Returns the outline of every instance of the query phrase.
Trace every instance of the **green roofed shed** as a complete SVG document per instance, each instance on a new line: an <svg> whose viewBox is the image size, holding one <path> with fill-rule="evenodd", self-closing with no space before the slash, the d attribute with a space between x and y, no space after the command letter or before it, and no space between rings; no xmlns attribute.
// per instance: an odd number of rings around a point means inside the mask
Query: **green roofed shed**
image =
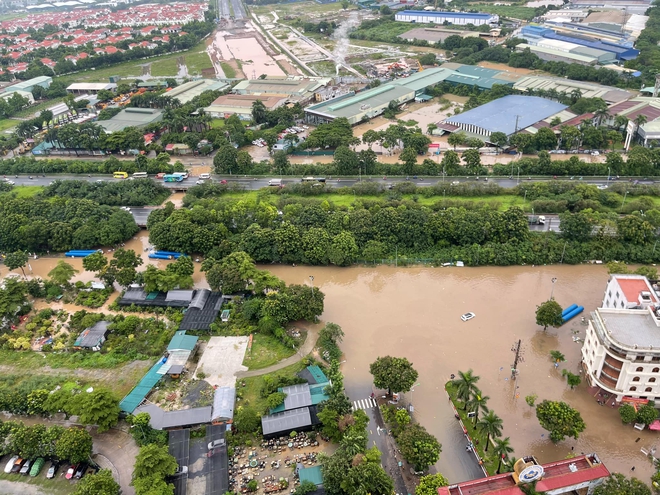
<svg viewBox="0 0 660 495"><path fill-rule="evenodd" d="M177 331L171 340L167 348L168 351L181 350L193 351L198 340L198 336L192 336L186 335L186 331Z"/></svg>
<svg viewBox="0 0 660 495"><path fill-rule="evenodd" d="M318 486L323 484L323 478L321 468L321 466L314 466L312 467L304 468L300 468L298 472L299 476L300 482L309 481L313 483Z"/></svg>

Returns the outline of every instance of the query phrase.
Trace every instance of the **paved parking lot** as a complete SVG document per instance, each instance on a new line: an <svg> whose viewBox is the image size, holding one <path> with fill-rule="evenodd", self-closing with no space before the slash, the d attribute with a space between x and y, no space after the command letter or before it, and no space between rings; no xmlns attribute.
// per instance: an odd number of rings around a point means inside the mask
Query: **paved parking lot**
<svg viewBox="0 0 660 495"><path fill-rule="evenodd" d="M236 373L248 370L242 363L247 349L248 337L211 337L204 349L195 372L195 377L201 369L206 375L205 379L210 385L221 387L223 386L234 387L236 380Z"/></svg>

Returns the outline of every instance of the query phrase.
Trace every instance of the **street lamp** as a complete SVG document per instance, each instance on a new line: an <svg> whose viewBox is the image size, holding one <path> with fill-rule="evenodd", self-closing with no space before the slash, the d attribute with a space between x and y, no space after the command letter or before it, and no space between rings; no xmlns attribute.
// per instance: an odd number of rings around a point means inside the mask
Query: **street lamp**
<svg viewBox="0 0 660 495"><path fill-rule="evenodd" d="M554 277L552 279L552 287L550 300L554 299L553 298L554 289L557 279L558 278Z"/></svg>
<svg viewBox="0 0 660 495"><path fill-rule="evenodd" d="M518 167L517 183L518 185L519 183L520 171L520 167Z"/></svg>
<svg viewBox="0 0 660 495"><path fill-rule="evenodd" d="M411 391L411 399L409 407L409 412L414 412L413 401L413 397L414 387L416 387L420 385L420 383L416 383L412 386Z"/></svg>
<svg viewBox="0 0 660 495"><path fill-rule="evenodd" d="M314 276L310 275L309 278L311 282L312 292L312 297L314 300L314 283L313 285L314 280Z"/></svg>
<svg viewBox="0 0 660 495"><path fill-rule="evenodd" d="M609 166L608 168L608 172L607 185L609 186L610 177L611 175L611 170Z"/></svg>

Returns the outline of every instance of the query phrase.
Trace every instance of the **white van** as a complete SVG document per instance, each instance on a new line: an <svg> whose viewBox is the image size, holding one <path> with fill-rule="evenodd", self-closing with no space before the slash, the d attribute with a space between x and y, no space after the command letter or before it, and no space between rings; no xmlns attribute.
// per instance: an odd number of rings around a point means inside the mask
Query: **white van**
<svg viewBox="0 0 660 495"><path fill-rule="evenodd" d="M269 186L278 186L278 187L282 186L282 179L270 179L268 183Z"/></svg>
<svg viewBox="0 0 660 495"><path fill-rule="evenodd" d="M202 179L210 179L210 174L208 173L203 173L199 175L199 178Z"/></svg>

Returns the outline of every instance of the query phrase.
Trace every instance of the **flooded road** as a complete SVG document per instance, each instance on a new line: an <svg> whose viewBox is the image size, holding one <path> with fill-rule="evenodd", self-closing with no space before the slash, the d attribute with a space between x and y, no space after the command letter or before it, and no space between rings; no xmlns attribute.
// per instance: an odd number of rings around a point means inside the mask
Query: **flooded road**
<svg viewBox="0 0 660 495"><path fill-rule="evenodd" d="M655 446L657 435L622 425L617 410L598 405L584 383L572 391L561 378L561 368L577 373L581 344L573 342L573 336L584 337L586 326L579 317L559 329L548 329L546 334L535 322L535 306L549 298L552 287L551 278L558 277L553 295L564 308L574 303L586 306L586 314L599 306L608 277L605 266L498 267L476 268L397 268L384 266L375 268L290 267L268 266L269 270L289 283L310 283L309 275L325 294L324 320L339 323L346 334L342 345L346 361L343 367L347 391L358 389L370 394L372 380L368 366L380 355L406 356L419 372L419 381L412 398L417 419L443 443L443 452L436 466L452 483L472 478L473 471L465 451L465 443L442 388L451 373L472 368L481 378L478 385L490 399L488 404L504 421L503 435L510 437L516 456L534 454L542 463L562 459L572 453L597 452L610 470L630 475L631 466L636 466L635 475L647 483L654 469L639 450ZM537 421L534 410L525 403L524 397L533 393L544 399L565 401L580 411L588 427L577 441L572 439L553 445ZM509 369L513 361L512 344L522 338L523 356L515 397ZM555 370L549 355L550 350L560 350L568 360ZM469 311L476 313L476 319L462 323L460 315Z"/></svg>

